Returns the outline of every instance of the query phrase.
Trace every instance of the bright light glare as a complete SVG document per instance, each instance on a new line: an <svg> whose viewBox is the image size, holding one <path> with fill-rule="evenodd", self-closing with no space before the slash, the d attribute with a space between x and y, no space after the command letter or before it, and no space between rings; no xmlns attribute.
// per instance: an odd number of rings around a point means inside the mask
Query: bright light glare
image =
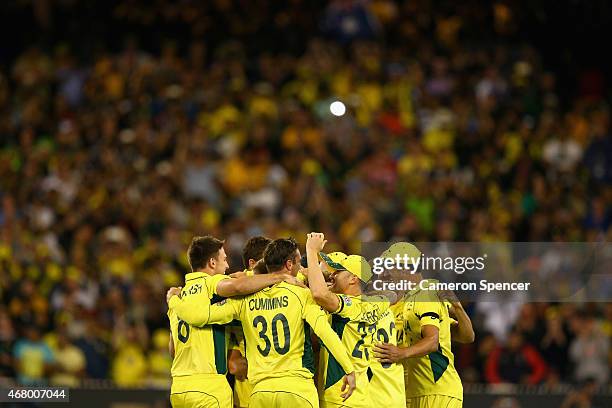
<svg viewBox="0 0 612 408"><path fill-rule="evenodd" d="M344 104L340 101L335 101L330 104L330 111L333 115L337 116L341 116L345 114L346 110L346 108Z"/></svg>

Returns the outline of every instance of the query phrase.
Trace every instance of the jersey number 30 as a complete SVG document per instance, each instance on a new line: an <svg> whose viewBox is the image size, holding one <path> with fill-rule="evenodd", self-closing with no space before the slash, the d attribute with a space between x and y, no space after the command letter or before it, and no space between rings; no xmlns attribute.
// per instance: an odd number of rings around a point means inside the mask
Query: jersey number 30
<svg viewBox="0 0 612 408"><path fill-rule="evenodd" d="M275 315L271 323L271 331L274 348L278 354L284 355L289 351L290 345L290 334L288 321L282 313ZM253 327L259 328L259 336L264 342L265 345L263 349L259 344L257 347L258 351L264 356L268 356L272 345L267 332L268 328L268 324L266 320L263 316L259 315L253 319ZM277 327L279 322L281 323L284 336L284 344L281 348L279 340Z"/></svg>

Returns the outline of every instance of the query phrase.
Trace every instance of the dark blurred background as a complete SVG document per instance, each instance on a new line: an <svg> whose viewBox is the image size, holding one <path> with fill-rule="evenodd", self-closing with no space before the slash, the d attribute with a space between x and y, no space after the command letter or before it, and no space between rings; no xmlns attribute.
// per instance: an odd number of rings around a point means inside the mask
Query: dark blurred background
<svg viewBox="0 0 612 408"><path fill-rule="evenodd" d="M310 230L325 231L331 248L357 252L361 242L401 239L415 241L598 241L612 238L612 141L610 137L611 58L605 43L611 37L609 1L299 1L2 1L0 15L0 375L27 384L63 384L75 387L93 379L108 380L122 387L168 387L170 359L166 351L165 287L180 284L186 265L184 252L192 235L209 233L226 239L232 270L241 269L240 248L250 235L293 236L302 243ZM591 400L591 385L609 387L612 306L608 304L513 304L467 305L476 326L477 343L455 349L458 368L469 393L469 383L539 384L551 389L566 384L562 395ZM332 117L328 105L337 98L347 104L347 115ZM498 407L520 402L503 400Z"/></svg>

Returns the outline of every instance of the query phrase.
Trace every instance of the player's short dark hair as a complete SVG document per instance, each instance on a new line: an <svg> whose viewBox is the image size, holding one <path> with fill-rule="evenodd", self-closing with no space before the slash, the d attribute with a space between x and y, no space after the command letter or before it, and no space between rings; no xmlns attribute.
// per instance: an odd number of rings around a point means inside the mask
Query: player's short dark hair
<svg viewBox="0 0 612 408"><path fill-rule="evenodd" d="M298 249L298 245L293 238L281 238L273 241L265 248L263 255L263 259L268 271L273 272L277 271L283 268L283 267L288 260L294 260Z"/></svg>
<svg viewBox="0 0 612 408"><path fill-rule="evenodd" d="M254 274L264 274L268 273L268 271L263 259L261 259L254 265L253 270L252 268Z"/></svg>
<svg viewBox="0 0 612 408"><path fill-rule="evenodd" d="M245 244L242 250L242 257L244 268L249 268L249 260L252 259L256 261L260 260L263 256L263 253L268 244L273 241L269 238L264 236L254 236L249 239Z"/></svg>
<svg viewBox="0 0 612 408"><path fill-rule="evenodd" d="M224 246L224 241L208 235L207 236L195 237L193 238L188 250L189 263L193 272L205 267L211 258L217 259L220 249Z"/></svg>

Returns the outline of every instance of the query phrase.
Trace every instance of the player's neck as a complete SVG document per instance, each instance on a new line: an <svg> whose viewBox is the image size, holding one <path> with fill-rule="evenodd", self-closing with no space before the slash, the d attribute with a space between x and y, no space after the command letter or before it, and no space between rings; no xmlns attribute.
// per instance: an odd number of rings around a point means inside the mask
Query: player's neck
<svg viewBox="0 0 612 408"><path fill-rule="evenodd" d="M273 271L269 271L270 274L283 274L295 276L297 275L292 271L288 269L284 268L279 270Z"/></svg>
<svg viewBox="0 0 612 408"><path fill-rule="evenodd" d="M355 285L347 287L344 294L346 295L353 296L358 296L362 295L362 293L361 289L357 286L353 286Z"/></svg>
<svg viewBox="0 0 612 408"><path fill-rule="evenodd" d="M204 273L210 276L218 274L213 269L209 268L201 268L203 269L199 269L193 272L198 273Z"/></svg>

